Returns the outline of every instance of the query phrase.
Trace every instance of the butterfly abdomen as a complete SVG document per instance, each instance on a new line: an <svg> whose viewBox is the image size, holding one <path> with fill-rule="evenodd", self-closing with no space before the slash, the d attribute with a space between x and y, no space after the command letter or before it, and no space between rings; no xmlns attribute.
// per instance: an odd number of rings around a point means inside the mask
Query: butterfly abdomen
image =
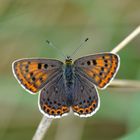
<svg viewBox="0 0 140 140"><path fill-rule="evenodd" d="M71 106L72 104L73 91L74 83L73 77L74 77L73 69L73 65L71 64L66 64L64 74L65 79L65 83L67 98L67 102L68 106Z"/></svg>

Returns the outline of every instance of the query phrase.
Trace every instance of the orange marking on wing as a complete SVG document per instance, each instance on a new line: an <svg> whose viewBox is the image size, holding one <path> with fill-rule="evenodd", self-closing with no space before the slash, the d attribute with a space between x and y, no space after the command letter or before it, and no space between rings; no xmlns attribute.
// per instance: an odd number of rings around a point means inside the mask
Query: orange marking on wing
<svg viewBox="0 0 140 140"><path fill-rule="evenodd" d="M38 70L38 68L37 64L32 64L30 65L29 66L29 70L31 71Z"/></svg>
<svg viewBox="0 0 140 140"><path fill-rule="evenodd" d="M106 76L107 77L103 78L99 85L100 88L102 88L110 81L114 74L116 70L117 65L116 62L117 62L115 58L113 57L114 58L112 64L112 65L109 72Z"/></svg>
<svg viewBox="0 0 140 140"><path fill-rule="evenodd" d="M97 69L93 68L92 71L93 72L92 74L93 76L93 73L95 74L99 74L100 71Z"/></svg>
<svg viewBox="0 0 140 140"><path fill-rule="evenodd" d="M37 72L33 74L36 79L38 79L44 76L44 74L47 79L47 74L44 72L37 71Z"/></svg>
<svg viewBox="0 0 140 140"><path fill-rule="evenodd" d="M105 84L103 79L99 85L100 88L104 87Z"/></svg>
<svg viewBox="0 0 140 140"><path fill-rule="evenodd" d="M106 68L104 68L104 72L107 73L108 71L108 69Z"/></svg>
<svg viewBox="0 0 140 140"><path fill-rule="evenodd" d="M30 74L26 74L26 78L29 79L31 78Z"/></svg>
<svg viewBox="0 0 140 140"><path fill-rule="evenodd" d="M29 65L28 68L29 72L35 72L39 69L37 67L33 67ZM22 66L24 67L21 67L22 72L26 73L26 69L27 71L26 66Z"/></svg>
<svg viewBox="0 0 140 140"><path fill-rule="evenodd" d="M47 74L42 76L43 80L46 80L47 78Z"/></svg>
<svg viewBox="0 0 140 140"><path fill-rule="evenodd" d="M38 79L33 83L37 86L35 87L39 87L43 84L41 83L45 83L47 79L47 74L45 73L37 73L39 74L35 76L34 75L35 79ZM40 80L41 77L42 80Z"/></svg>
<svg viewBox="0 0 140 140"><path fill-rule="evenodd" d="M104 61L99 59L100 60L96 60L97 64L97 65L102 66L104 66Z"/></svg>
<svg viewBox="0 0 140 140"><path fill-rule="evenodd" d="M105 59L110 59L110 57L111 56L107 55L106 54Z"/></svg>
<svg viewBox="0 0 140 140"><path fill-rule="evenodd" d="M27 62L22 62L22 65L27 65L29 63Z"/></svg>
<svg viewBox="0 0 140 140"><path fill-rule="evenodd" d="M104 78L105 78L106 75L103 73L101 77Z"/></svg>
<svg viewBox="0 0 140 140"><path fill-rule="evenodd" d="M48 75L44 72L42 72L38 70L30 71L30 69L28 73L26 73L26 77L27 79L31 79L31 77L33 76L34 77L36 78L34 79L38 79L45 74L46 75ZM31 72L32 74L32 76L31 76Z"/></svg>
<svg viewBox="0 0 140 140"><path fill-rule="evenodd" d="M42 108L44 111L46 113L50 115L56 116L54 115L60 115L60 116L65 113L68 113L70 111L68 107L64 106L61 107L63 108L53 109L46 104L43 104Z"/></svg>
<svg viewBox="0 0 140 140"><path fill-rule="evenodd" d="M20 68L20 64L18 62L16 66L16 71L15 72L19 80L24 86L26 88L32 92L37 92L37 89L33 84L29 83L30 82L26 80L21 72Z"/></svg>
<svg viewBox="0 0 140 140"><path fill-rule="evenodd" d="M35 83L36 86L39 87L40 87L41 83L40 80L37 80Z"/></svg>
<svg viewBox="0 0 140 140"><path fill-rule="evenodd" d="M97 76L95 76L95 81L98 83L100 80L101 79Z"/></svg>
<svg viewBox="0 0 140 140"><path fill-rule="evenodd" d="M88 114L92 112L95 108L97 103L95 99L91 104L91 105L85 108L82 108L77 105L76 106L72 106L73 111L79 114Z"/></svg>
<svg viewBox="0 0 140 140"><path fill-rule="evenodd" d="M88 74L86 75L90 75L88 76L93 77L93 72L89 70L83 68L83 69L85 72L86 73Z"/></svg>

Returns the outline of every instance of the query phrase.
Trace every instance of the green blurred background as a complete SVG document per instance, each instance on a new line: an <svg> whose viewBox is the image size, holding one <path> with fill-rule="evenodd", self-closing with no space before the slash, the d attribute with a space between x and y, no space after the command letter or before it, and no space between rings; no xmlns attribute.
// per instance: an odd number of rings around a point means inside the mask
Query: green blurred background
<svg viewBox="0 0 140 140"><path fill-rule="evenodd" d="M67 55L72 53L87 36L89 40L83 49L78 52L75 59L84 55L97 53L98 52L110 51L140 24L140 0L108 0L104 1L100 0L33 0L0 0L0 82L0 140L14 140L18 139L23 140L30 140L34 134L37 127L43 115L39 112L37 103L38 95L35 96L31 95L22 89L12 74L11 65L13 61L20 58L41 57L54 58L62 60L61 56L57 51L52 48L47 47L45 40L48 39L51 41ZM101 106L99 111L94 116L85 119L72 115L59 119L54 120L45 137L46 140L104 140L110 140L114 139L123 140L140 140L140 90L120 89L107 88L105 91L99 91L101 99ZM125 79L140 80L140 35L125 48L119 52L121 59L121 67L116 77L120 79Z"/></svg>

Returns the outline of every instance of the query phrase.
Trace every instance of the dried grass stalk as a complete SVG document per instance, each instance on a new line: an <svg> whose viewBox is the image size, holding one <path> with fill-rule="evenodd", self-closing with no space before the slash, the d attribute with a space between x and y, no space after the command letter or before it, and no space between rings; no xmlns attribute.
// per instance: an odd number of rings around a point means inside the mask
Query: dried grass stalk
<svg viewBox="0 0 140 140"><path fill-rule="evenodd" d="M45 134L50 126L51 125L52 119L48 118L45 116L44 116L41 121L37 129L33 138L33 140L42 140ZM123 48L131 41L140 33L140 26L139 26L129 35L120 43L110 52L114 53L117 53ZM125 86L130 87L130 86L133 87L140 87L140 83L139 82L124 80L114 80L110 86L110 87L112 86L119 87L117 88Z"/></svg>

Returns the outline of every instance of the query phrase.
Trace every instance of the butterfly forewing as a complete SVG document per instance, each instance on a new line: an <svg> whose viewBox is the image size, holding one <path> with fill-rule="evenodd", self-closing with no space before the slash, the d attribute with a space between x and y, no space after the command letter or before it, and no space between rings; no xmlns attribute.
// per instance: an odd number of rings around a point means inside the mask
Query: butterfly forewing
<svg viewBox="0 0 140 140"><path fill-rule="evenodd" d="M105 88L111 80L115 75L118 70L119 66L119 56L115 54L109 53L101 53L103 54L99 54L87 56L77 59L74 63L75 67L75 71L79 73L81 75L85 77L90 81L94 83L94 84L100 88Z"/></svg>
<svg viewBox="0 0 140 140"><path fill-rule="evenodd" d="M21 85L31 93L35 93L39 91L42 88L51 80L59 73L62 72L62 67L63 63L57 60L47 59L20 59L22 60L18 60L14 62L13 63L13 72L15 76Z"/></svg>
<svg viewBox="0 0 140 140"><path fill-rule="evenodd" d="M81 117L88 117L96 113L100 106L100 100L95 86L89 81L82 76L80 76L76 71L75 76L75 83L74 87L73 102L72 108L75 114Z"/></svg>
<svg viewBox="0 0 140 140"><path fill-rule="evenodd" d="M45 86L40 93L39 100L39 107L42 113L48 117L51 118L58 118L67 114L70 110L68 106L67 105L67 97L66 95L64 82L63 75L62 73L59 73L53 80L46 85Z"/></svg>

